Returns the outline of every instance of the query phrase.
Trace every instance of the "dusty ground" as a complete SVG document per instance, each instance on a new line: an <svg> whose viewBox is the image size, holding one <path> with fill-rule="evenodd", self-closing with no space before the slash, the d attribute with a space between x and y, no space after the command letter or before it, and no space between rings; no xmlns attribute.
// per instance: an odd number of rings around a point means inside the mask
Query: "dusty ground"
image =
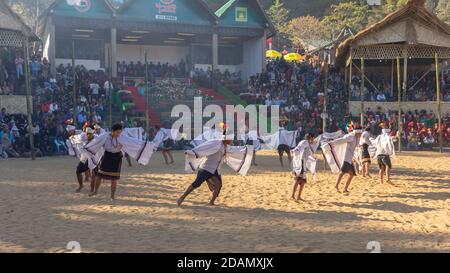
<svg viewBox="0 0 450 273"><path fill-rule="evenodd" d="M86 188L82 194L73 193L76 187L74 172L77 161L73 158L65 157L39 159L34 162L27 159L0 161L0 252L67 252L66 246L69 241L79 241L82 252L368 252L366 246L369 241L380 241L382 252L450 252L450 155L433 153L404 153L394 161L394 182L397 186L381 185L375 180L355 179L350 196L339 195L334 189L334 175L321 168L317 183L308 183L305 194L308 203L297 203L289 200L292 179L288 169L282 169L273 153L266 152L258 156L259 166L252 169L248 177L239 177L224 167L224 188L217 207L205 206L209 196L206 185L194 193L181 209L174 204L177 198L195 176L183 174L183 156L178 153L176 157L177 165L169 167L163 164L161 154L156 154L149 167L124 167L124 174L119 186L118 199L113 204L108 198L110 185L103 185L100 196L89 199Z"/></svg>

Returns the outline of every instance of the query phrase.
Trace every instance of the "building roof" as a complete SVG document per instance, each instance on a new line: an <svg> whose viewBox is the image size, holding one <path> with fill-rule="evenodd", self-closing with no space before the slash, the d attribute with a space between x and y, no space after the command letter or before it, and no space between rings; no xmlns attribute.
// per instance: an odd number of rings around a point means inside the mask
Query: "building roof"
<svg viewBox="0 0 450 273"><path fill-rule="evenodd" d="M217 17L220 18L231 8L240 2L242 0L203 0L209 2L209 5L213 7L215 6L218 7L214 12ZM258 8L258 9L264 17L265 21L271 32L269 36L273 36L275 33L275 28L272 22L258 0L250 0L253 1ZM220 7L219 4L223 4Z"/></svg>
<svg viewBox="0 0 450 273"><path fill-rule="evenodd" d="M419 21L425 25L430 29L446 36L450 36L450 26L445 23L432 13L425 8L425 0L409 0L405 6L390 14L380 21L359 32L354 36L349 38L340 44L336 53L339 60L346 57L351 46L369 35L383 30L402 20L409 19ZM409 40L406 34L404 43L409 44L414 44L414 40Z"/></svg>

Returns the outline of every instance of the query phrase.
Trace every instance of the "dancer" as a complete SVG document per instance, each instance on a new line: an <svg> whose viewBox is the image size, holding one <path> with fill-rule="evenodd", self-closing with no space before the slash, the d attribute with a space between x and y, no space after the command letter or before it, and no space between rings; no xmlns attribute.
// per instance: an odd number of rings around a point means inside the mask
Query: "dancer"
<svg viewBox="0 0 450 273"><path fill-rule="evenodd" d="M158 142L162 142L163 146L162 148L162 152L165 162L166 165L170 165L175 163L174 162L173 156L171 152L173 148L174 141L173 140L172 131L176 131L177 130L173 130L162 128L158 125L156 125L155 128L156 134L155 138Z"/></svg>
<svg viewBox="0 0 450 273"><path fill-rule="evenodd" d="M92 192L94 188L95 178L91 177L91 172L89 168L89 163L87 158L81 156L78 165L76 169L76 174L79 185L79 187L76 191L78 194L82 190L84 186L83 183L83 174L85 174L85 182L89 181L90 179L91 185L91 190ZM80 135L80 143L78 143L78 145L82 144L86 144L90 142L94 139L94 132L92 128L88 127L87 126L84 133Z"/></svg>
<svg viewBox="0 0 450 273"><path fill-rule="evenodd" d="M117 182L121 176L121 168L123 153L124 152L130 155L139 163L143 165L147 165L152 155L156 145L152 142L147 142L132 138L122 133L123 128L121 124L116 124L111 127L111 132L102 135L96 138L82 148L83 155L84 155L91 160L92 164L89 164L91 170L95 167L95 185L94 189L88 196L93 196L97 195L102 181L102 179L111 181L111 200L115 200L115 194L117 187ZM101 158L100 162L97 158Z"/></svg>
<svg viewBox="0 0 450 273"><path fill-rule="evenodd" d="M293 174L295 175L295 179L293 187L292 199L298 201L305 201L301 196L305 185L307 181L306 172L309 171L314 174L316 173L316 159L314 155L319 145L320 141L320 137L315 139L312 134L305 134L305 140L300 141L296 148L292 150L294 155L293 162ZM297 197L295 197L296 191L300 187Z"/></svg>
<svg viewBox="0 0 450 273"><path fill-rule="evenodd" d="M215 201L219 195L222 187L222 178L220 174L220 169L223 163L225 163L238 173L245 176L249 169L252 161L253 151L253 147L251 146L238 147L230 146L234 140L226 139L224 135L223 140L210 140L192 149L185 152L186 156L186 166L185 170L189 172L198 171L195 181L187 188L185 192L177 201L178 206L181 206L187 196L206 181L212 192L212 196L208 205L215 206Z"/></svg>
<svg viewBox="0 0 450 273"><path fill-rule="evenodd" d="M366 177L371 178L370 171L371 157L369 152L369 148L372 144L370 140L370 127L366 127L364 131L361 136L359 144L361 148L360 149L359 153L361 153L362 174L363 177Z"/></svg>
<svg viewBox="0 0 450 273"><path fill-rule="evenodd" d="M297 133L299 131L287 131L284 127L280 127L278 132L274 134L266 136L260 136L266 146L272 149L277 149L281 166L284 167L283 154L286 153L288 157L289 164L292 164L291 149L295 147L296 143Z"/></svg>
<svg viewBox="0 0 450 273"><path fill-rule="evenodd" d="M357 128L357 129L341 138L335 140L322 145L322 150L331 169L333 173L339 173L336 183L335 189L340 193L339 186L344 175L348 174L349 176L344 189L344 193L349 194L349 187L353 179L356 174L355 168L353 162L353 158L356 147L358 145L362 132L361 128Z"/></svg>
<svg viewBox="0 0 450 273"><path fill-rule="evenodd" d="M258 166L256 162L256 152L260 150L261 148L261 142L258 136L258 134L257 130L254 130L250 131L248 126L245 126L245 129L244 134L242 137L242 138L244 145L252 145L254 149L253 152L253 158L252 165L254 166Z"/></svg>
<svg viewBox="0 0 450 273"><path fill-rule="evenodd" d="M382 134L377 137L376 139L372 140L373 145L376 147L376 151L375 158L377 158L379 169L380 182L383 184L385 174L387 177L387 183L392 184L391 179L391 171L392 169L391 156L395 156L395 147L393 141L394 137L390 137L390 129L386 128L386 126L383 122L380 126L382 129Z"/></svg>

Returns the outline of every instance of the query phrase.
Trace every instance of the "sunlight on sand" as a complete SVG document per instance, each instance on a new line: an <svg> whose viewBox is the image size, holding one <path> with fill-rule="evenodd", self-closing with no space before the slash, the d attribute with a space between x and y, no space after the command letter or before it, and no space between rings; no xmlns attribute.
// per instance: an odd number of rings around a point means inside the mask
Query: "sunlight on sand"
<svg viewBox="0 0 450 273"><path fill-rule="evenodd" d="M251 169L249 176L241 177L224 167L224 187L216 207L206 206L210 194L207 187L203 186L189 197L182 208L176 207L176 199L193 180L195 176L183 172L184 160L181 153L176 153L176 165L170 167L164 164L161 154L157 153L148 166L123 167L123 178L119 183L116 202L109 201L109 184L105 182L96 198L87 198L88 182L81 194L74 193L76 188L75 175L76 159L67 157L38 159L35 163L27 159L0 161L0 252L71 252L65 248L69 241L80 242L83 252L368 252L366 246L369 241L381 242L381 252L408 252L429 251L450 252L450 154L426 153L404 153L394 160L393 185L379 185L376 166L372 165L372 179L356 178L350 188L352 193L348 196L337 193L334 189L335 176L324 170L321 161L316 184L310 178L304 192L305 203L298 203L290 200L292 177L288 168L282 169L275 154L271 152L261 152L257 158L258 166Z"/></svg>

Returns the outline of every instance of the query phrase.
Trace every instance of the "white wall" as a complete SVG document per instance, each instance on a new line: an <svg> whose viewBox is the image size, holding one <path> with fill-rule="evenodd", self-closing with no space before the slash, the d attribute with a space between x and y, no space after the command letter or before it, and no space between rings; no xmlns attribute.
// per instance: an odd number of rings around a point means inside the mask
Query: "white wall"
<svg viewBox="0 0 450 273"><path fill-rule="evenodd" d="M81 65L85 67L86 69L91 70L103 70L103 68L101 68L101 64L99 60L88 60L76 59L75 61L75 65ZM57 67L62 64L62 65L66 66L68 64L72 65L72 59L66 59L56 58L55 61L56 67Z"/></svg>
<svg viewBox="0 0 450 273"><path fill-rule="evenodd" d="M221 72L225 72L223 71L227 70L231 73L233 73L241 71L241 66L239 65L218 65L217 70L218 68ZM206 71L209 67L210 70L212 67L212 65L208 64L194 64L194 68L197 69L202 69Z"/></svg>
<svg viewBox="0 0 450 273"><path fill-rule="evenodd" d="M186 57L189 56L189 47L173 46L157 46L135 45L131 45L117 44L117 61L121 62L124 61L128 63L132 61L135 63L140 61L144 64L145 58L145 53L147 50L148 62L158 63L157 62L173 64L178 64L183 58L186 62ZM106 48L111 47L107 43Z"/></svg>
<svg viewBox="0 0 450 273"><path fill-rule="evenodd" d="M242 76L244 80L248 79L251 76L262 72L263 59L264 55L263 50L263 37L257 38L246 41L243 46L244 47L243 54L243 64L239 68L242 72Z"/></svg>

